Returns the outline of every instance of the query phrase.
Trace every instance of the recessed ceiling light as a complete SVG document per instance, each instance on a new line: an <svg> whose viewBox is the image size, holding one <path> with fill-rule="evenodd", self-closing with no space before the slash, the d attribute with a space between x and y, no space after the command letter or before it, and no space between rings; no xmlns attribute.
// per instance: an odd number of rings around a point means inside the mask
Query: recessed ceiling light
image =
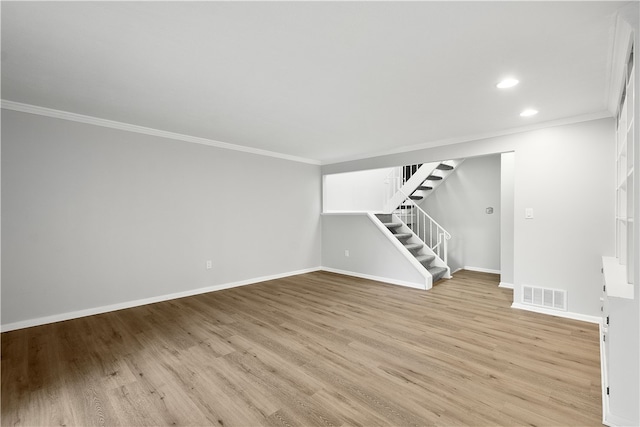
<svg viewBox="0 0 640 427"><path fill-rule="evenodd" d="M531 109L527 109L523 111L520 114L521 117L529 117L537 114L538 112L537 110Z"/></svg>
<svg viewBox="0 0 640 427"><path fill-rule="evenodd" d="M515 86L520 82L516 79L512 78L508 78L499 82L496 86L496 87L501 89L510 88Z"/></svg>

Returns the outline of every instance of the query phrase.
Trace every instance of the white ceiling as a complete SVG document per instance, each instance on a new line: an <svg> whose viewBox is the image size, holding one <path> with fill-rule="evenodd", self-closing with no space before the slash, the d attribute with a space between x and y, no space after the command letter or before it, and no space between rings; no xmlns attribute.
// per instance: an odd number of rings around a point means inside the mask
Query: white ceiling
<svg viewBox="0 0 640 427"><path fill-rule="evenodd" d="M1 2L2 23L2 99L291 155L326 163L404 150L409 146L439 144L493 134L547 122L605 115L616 9L627 2L129 2ZM500 91L494 87L500 77L515 76L522 82L513 89ZM535 107L541 113L526 120L518 115L526 107Z"/></svg>

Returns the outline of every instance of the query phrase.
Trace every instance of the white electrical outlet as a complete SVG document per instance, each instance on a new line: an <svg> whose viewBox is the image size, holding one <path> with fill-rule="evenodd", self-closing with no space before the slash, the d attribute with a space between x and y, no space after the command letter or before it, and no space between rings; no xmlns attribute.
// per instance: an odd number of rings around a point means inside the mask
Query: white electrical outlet
<svg viewBox="0 0 640 427"><path fill-rule="evenodd" d="M211 260L207 260L206 263L206 269L212 269L212 262Z"/></svg>
<svg viewBox="0 0 640 427"><path fill-rule="evenodd" d="M349 257L350 255L349 250L346 250L344 251L345 257Z"/></svg>

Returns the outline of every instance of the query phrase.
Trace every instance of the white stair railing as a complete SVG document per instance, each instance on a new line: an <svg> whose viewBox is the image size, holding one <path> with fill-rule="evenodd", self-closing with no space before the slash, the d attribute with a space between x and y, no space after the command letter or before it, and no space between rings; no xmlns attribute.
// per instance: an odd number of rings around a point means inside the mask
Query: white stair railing
<svg viewBox="0 0 640 427"><path fill-rule="evenodd" d="M451 237L450 233L448 232L405 194L406 200L401 206L396 209L395 213L405 224L409 226L416 235L441 259L448 265L447 258L447 242Z"/></svg>
<svg viewBox="0 0 640 427"><path fill-rule="evenodd" d="M382 206L385 206L398 192L403 186L420 167L423 164L415 164L411 165L403 166L393 168L384 180Z"/></svg>
<svg viewBox="0 0 640 427"><path fill-rule="evenodd" d="M384 206L400 189L404 183L403 178L403 167L394 167L391 171L387 176L384 181L382 199L382 206Z"/></svg>

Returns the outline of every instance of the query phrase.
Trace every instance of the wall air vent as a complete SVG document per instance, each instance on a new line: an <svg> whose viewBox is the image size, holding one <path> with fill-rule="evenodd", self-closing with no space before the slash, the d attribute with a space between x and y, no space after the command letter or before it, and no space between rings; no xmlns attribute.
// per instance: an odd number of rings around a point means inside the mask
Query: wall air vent
<svg viewBox="0 0 640 427"><path fill-rule="evenodd" d="M522 292L522 303L525 304L558 310L567 311L567 295L565 290L552 289L536 287L525 285L523 285Z"/></svg>

